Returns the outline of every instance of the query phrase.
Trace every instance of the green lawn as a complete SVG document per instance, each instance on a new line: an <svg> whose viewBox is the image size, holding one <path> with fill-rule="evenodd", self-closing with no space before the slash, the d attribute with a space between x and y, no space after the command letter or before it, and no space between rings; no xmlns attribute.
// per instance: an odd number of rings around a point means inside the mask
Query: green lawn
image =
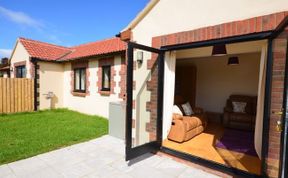
<svg viewBox="0 0 288 178"><path fill-rule="evenodd" d="M56 149L62 147L85 141L107 134L108 130L108 122L106 119L96 116L92 116L83 114L65 109L56 109L56 110L33 112L35 113L23 113L7 115L0 115L0 164L11 162L29 157Z"/></svg>

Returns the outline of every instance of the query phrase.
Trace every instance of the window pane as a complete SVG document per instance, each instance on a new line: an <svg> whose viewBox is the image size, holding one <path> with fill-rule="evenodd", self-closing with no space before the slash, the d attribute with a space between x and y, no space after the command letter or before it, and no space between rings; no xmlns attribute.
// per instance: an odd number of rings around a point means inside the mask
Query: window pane
<svg viewBox="0 0 288 178"><path fill-rule="evenodd" d="M109 89L110 87L110 67L104 67L103 70L103 86L102 87L106 89Z"/></svg>
<svg viewBox="0 0 288 178"><path fill-rule="evenodd" d="M26 77L26 67L24 66L20 66L16 67L15 71L16 69L16 78L22 78Z"/></svg>
<svg viewBox="0 0 288 178"><path fill-rule="evenodd" d="M83 90L85 90L86 82L86 70L85 69L81 69L81 90L85 91Z"/></svg>
<svg viewBox="0 0 288 178"><path fill-rule="evenodd" d="M17 78L21 78L21 71L17 66L16 71L16 76Z"/></svg>
<svg viewBox="0 0 288 178"><path fill-rule="evenodd" d="M26 67L24 65L22 68L22 78L26 77Z"/></svg>
<svg viewBox="0 0 288 178"><path fill-rule="evenodd" d="M75 81L74 79L75 85L75 90L80 90L80 71L81 70L77 69L75 71Z"/></svg>

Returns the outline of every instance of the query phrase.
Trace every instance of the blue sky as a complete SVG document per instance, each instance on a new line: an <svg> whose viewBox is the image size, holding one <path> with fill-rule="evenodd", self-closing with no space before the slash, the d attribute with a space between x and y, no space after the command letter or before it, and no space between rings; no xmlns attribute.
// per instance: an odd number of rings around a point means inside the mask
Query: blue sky
<svg viewBox="0 0 288 178"><path fill-rule="evenodd" d="M8 55L14 46L15 42L18 37L24 37L66 46L71 46L112 37L124 28L145 6L150 0L66 0L0 0L0 58Z"/></svg>

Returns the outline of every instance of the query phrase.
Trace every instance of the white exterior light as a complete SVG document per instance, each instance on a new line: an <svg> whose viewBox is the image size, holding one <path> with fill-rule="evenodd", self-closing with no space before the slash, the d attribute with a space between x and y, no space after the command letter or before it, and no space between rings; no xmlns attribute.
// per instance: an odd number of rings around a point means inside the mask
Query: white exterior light
<svg viewBox="0 0 288 178"><path fill-rule="evenodd" d="M138 64L142 64L143 62L143 51L137 51L137 62Z"/></svg>

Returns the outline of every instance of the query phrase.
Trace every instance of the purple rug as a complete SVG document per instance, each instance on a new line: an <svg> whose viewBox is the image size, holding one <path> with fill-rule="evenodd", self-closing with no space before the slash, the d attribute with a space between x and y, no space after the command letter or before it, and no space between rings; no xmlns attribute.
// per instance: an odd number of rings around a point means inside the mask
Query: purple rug
<svg viewBox="0 0 288 178"><path fill-rule="evenodd" d="M244 131L228 129L226 129L221 139L217 142L216 147L225 149L233 151L247 154L253 156L257 156L257 154L254 147L254 132Z"/></svg>

